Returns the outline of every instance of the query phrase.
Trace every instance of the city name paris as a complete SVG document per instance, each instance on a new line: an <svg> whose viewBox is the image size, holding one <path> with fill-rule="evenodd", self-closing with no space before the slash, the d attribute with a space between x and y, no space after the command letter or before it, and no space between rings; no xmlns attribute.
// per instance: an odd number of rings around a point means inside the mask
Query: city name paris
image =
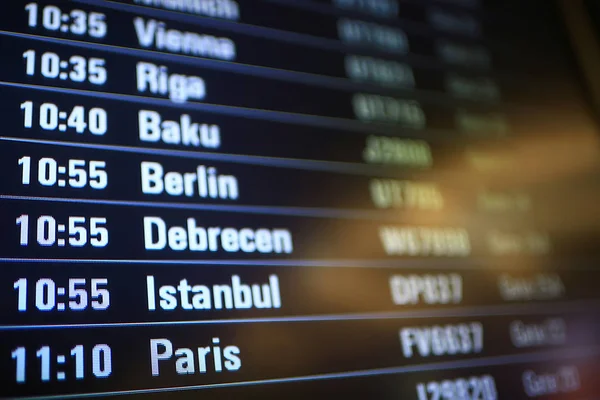
<svg viewBox="0 0 600 400"><path fill-rule="evenodd" d="M194 348L184 347L177 347L170 339L164 338L156 338L150 339L150 355L152 376L160 376L167 368L170 374L173 370L179 375L231 372L239 370L242 364L240 356L240 347L233 345L222 346L220 337L213 337L205 347L201 345Z"/></svg>
<svg viewBox="0 0 600 400"><path fill-rule="evenodd" d="M231 283L210 285L191 284L184 278L176 285L160 283L158 279L152 275L146 276L148 310L152 312L158 309L166 311L181 310L188 311L192 310L249 309L278 309L282 306L278 276L274 274L269 276L267 283L244 283L239 275L231 275ZM175 345L171 339L165 338L156 338L150 339L150 347L151 369L153 376L160 376L162 372L172 373L172 370L179 375L231 372L238 371L242 365L240 348L235 345L222 345L220 337L213 337L210 342L193 348Z"/></svg>
<svg viewBox="0 0 600 400"><path fill-rule="evenodd" d="M148 311L154 311L158 309L168 311L178 310L247 309L277 309L282 307L278 275L269 275L267 283L244 283L238 275L231 276L231 283L210 285L190 284L186 278L181 279L177 285L159 283L158 279L152 275L146 276ZM231 372L239 370L242 365L240 347L233 345L222 346L220 337L213 337L209 343L192 348L175 345L172 340L165 338L155 338L150 340L151 371L153 376L160 376L163 371L174 372L180 375Z"/></svg>

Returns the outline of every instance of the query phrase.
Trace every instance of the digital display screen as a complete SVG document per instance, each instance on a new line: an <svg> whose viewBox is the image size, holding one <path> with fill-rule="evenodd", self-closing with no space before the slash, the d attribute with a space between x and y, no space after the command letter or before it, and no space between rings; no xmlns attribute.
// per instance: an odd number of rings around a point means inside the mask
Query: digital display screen
<svg viewBox="0 0 600 400"><path fill-rule="evenodd" d="M558 7L551 1L527 0L6 0L0 14L1 92L0 178L0 397L12 398L307 399L413 399L417 400L592 399L600 395L599 246L597 127Z"/></svg>

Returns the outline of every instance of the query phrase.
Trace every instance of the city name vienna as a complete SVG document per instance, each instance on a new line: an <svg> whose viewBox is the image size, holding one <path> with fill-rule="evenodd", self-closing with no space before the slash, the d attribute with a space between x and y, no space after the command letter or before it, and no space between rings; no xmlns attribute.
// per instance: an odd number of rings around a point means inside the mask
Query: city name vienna
<svg viewBox="0 0 600 400"><path fill-rule="evenodd" d="M134 18L134 26L140 47L149 48L154 48L161 51L167 51L173 53L227 60L233 60L236 56L236 48L234 42L227 38L200 34L192 32L183 32L172 29L168 29L166 23L152 19L147 21L140 17Z"/></svg>

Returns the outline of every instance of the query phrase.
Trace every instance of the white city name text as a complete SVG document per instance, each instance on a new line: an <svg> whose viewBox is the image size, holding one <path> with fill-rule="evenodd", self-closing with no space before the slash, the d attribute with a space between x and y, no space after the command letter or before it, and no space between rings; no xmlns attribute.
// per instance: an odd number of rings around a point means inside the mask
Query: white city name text
<svg viewBox="0 0 600 400"><path fill-rule="evenodd" d="M149 92L153 94L167 96L174 102L180 103L185 102L189 99L198 100L202 100L205 96L206 92L204 80L197 76L189 76L178 74L169 74L167 66L158 66L154 64L145 62L138 62L136 68L137 90L142 93Z"/></svg>
<svg viewBox="0 0 600 400"><path fill-rule="evenodd" d="M238 2L231 0L134 0L135 3L151 6L164 8L168 10L197 14L203 16L235 20L238 20L240 16Z"/></svg>
<svg viewBox="0 0 600 400"><path fill-rule="evenodd" d="M216 168L199 165L194 172L181 173L172 171L165 173L164 168L159 162L141 162L141 171L142 193L157 195L165 192L169 195L174 196L183 196L190 197L197 196L202 198L225 199L236 200L239 196L238 181L234 176L226 175L218 175Z"/></svg>
<svg viewBox="0 0 600 400"><path fill-rule="evenodd" d="M175 53L226 60L233 60L236 56L236 50L234 42L228 38L200 34L192 32L183 32L173 29L168 29L166 23L151 19L147 21L140 17L134 18L134 25L139 44L145 48L153 47L159 50L164 50Z"/></svg>
<svg viewBox="0 0 600 400"><path fill-rule="evenodd" d="M186 227L180 226L168 227L164 220L159 217L144 217L144 241L146 250L164 250L167 246L173 251L214 252L222 250L227 252L262 253L292 253L293 249L292 234L288 229L266 229L236 228L206 227L197 226L195 218L188 218Z"/></svg>
<svg viewBox="0 0 600 400"><path fill-rule="evenodd" d="M394 304L398 305L417 304L422 301L426 304L457 304L461 302L462 298L462 276L453 273L451 274L423 275L394 275L390 277L389 283Z"/></svg>
<svg viewBox="0 0 600 400"><path fill-rule="evenodd" d="M150 352L152 376L160 376L161 370L161 363L169 362L169 365L174 366L175 372L179 375L193 374L198 373L203 374L209 372L237 371L241 368L240 349L236 346L227 346L221 349L220 338L214 337L211 341L212 346L197 347L195 351L189 348L182 347L174 349L173 343L167 338L150 339Z"/></svg>
<svg viewBox="0 0 600 400"><path fill-rule="evenodd" d="M147 288L148 310L155 311L157 307L156 297L159 297L158 305L160 309L169 311L179 309L188 310L237 309L264 309L281 308L281 299L279 285L279 278L275 275L269 275L269 283L262 284L244 284L239 276L235 275L231 277L231 284L214 285L210 287L205 285L190 285L186 279L182 279L177 286L167 285L160 286L156 289L155 277L150 275L146 277Z"/></svg>
<svg viewBox="0 0 600 400"><path fill-rule="evenodd" d="M480 353L483 349L483 328L480 322L472 322L474 323L426 327L414 327L401 329L399 334L404 356L408 358L413 357L415 349L421 357Z"/></svg>
<svg viewBox="0 0 600 400"><path fill-rule="evenodd" d="M216 125L202 124L192 122L190 115L185 114L181 115L179 121L163 120L162 116L157 112L149 110L139 110L138 115L139 138L142 142L157 142L161 141L167 144L180 145L192 147L202 147L212 149L220 148L221 142L220 128Z"/></svg>

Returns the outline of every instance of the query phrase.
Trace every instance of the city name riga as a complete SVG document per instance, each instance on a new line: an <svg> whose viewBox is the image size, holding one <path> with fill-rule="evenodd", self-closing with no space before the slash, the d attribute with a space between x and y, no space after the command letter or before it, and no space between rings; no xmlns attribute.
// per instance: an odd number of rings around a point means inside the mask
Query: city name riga
<svg viewBox="0 0 600 400"><path fill-rule="evenodd" d="M134 25L138 41L141 47L148 48L153 47L158 50L195 56L206 57L225 60L234 60L236 56L236 48L234 42L227 38L200 34L192 32L183 32L172 29L168 29L166 23L151 19L147 21L140 17L134 18Z"/></svg>
<svg viewBox="0 0 600 400"><path fill-rule="evenodd" d="M196 100L203 100L206 94L206 89L204 80L197 76L188 76L180 74L171 74L166 66L158 66L154 64L145 62L138 62L136 66L136 72L137 88L138 92L143 93L149 92L155 95L168 96L170 100L177 103L181 103L185 102L189 99Z"/></svg>
<svg viewBox="0 0 600 400"><path fill-rule="evenodd" d="M232 253L236 252L253 253L257 252L266 254L273 253L279 253L291 254L293 250L292 233L286 229L270 229L262 228L258 229L246 228L239 229L230 227L223 228L219 227L206 227L198 226L195 218L188 218L185 226L174 226L168 227L165 221L159 217L144 217L144 239L145 249L156 251L168 248L174 251L213 252L223 251Z"/></svg>
<svg viewBox="0 0 600 400"><path fill-rule="evenodd" d="M178 285L158 285L154 276L150 275L146 277L147 289L148 311L155 311L157 307L161 310L170 311L179 309L186 310L194 310L249 309L253 308L260 309L266 309L281 308L281 298L279 284L279 278L275 275L270 275L266 284L244 284L238 275L231 276L231 284L218 284L210 286L189 284L187 279L181 279Z"/></svg>

